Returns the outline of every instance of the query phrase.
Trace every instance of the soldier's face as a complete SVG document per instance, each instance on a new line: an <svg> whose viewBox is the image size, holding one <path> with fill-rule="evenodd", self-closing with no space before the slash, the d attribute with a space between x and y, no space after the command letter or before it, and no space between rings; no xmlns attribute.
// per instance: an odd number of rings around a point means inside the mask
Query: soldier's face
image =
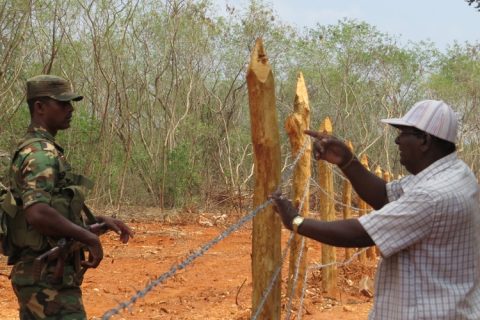
<svg viewBox="0 0 480 320"><path fill-rule="evenodd" d="M65 102L52 99L48 99L44 102L45 104L43 109L44 123L47 126L47 130L54 134L59 130L63 130L69 128L73 113L74 109L70 101Z"/></svg>

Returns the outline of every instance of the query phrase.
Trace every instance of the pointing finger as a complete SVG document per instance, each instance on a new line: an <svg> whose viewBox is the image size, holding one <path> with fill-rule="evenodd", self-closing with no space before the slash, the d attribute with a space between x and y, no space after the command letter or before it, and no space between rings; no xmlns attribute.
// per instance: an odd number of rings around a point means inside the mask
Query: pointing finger
<svg viewBox="0 0 480 320"><path fill-rule="evenodd" d="M308 130L304 130L304 133L314 138L319 139L321 138L321 133L320 133L316 131Z"/></svg>

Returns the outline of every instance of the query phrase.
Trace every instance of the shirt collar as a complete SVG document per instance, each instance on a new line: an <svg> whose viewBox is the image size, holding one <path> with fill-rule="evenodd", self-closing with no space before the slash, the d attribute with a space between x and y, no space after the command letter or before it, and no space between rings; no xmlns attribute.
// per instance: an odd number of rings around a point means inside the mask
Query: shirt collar
<svg viewBox="0 0 480 320"><path fill-rule="evenodd" d="M407 177L409 178L402 181L402 187L405 192L423 181L426 181L437 174L445 170L453 164L458 158L456 152L451 153L446 156L439 159L420 172L416 175L411 175Z"/></svg>
<svg viewBox="0 0 480 320"><path fill-rule="evenodd" d="M37 125L32 125L32 124L28 127L27 132L28 134L33 136L43 138L51 142L59 149L63 152L63 148L56 142L54 136L47 131L44 127Z"/></svg>
<svg viewBox="0 0 480 320"><path fill-rule="evenodd" d="M44 138L53 142L55 142L55 138L44 128L41 126L34 125L30 125L28 128L27 132L36 136L38 136Z"/></svg>

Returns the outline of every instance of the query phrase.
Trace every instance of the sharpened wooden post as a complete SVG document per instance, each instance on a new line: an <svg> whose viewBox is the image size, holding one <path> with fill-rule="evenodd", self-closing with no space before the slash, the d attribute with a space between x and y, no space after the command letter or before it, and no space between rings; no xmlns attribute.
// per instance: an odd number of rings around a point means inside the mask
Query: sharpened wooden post
<svg viewBox="0 0 480 320"><path fill-rule="evenodd" d="M325 161L317 161L318 169L318 175L319 185L321 189L319 197L319 208L322 221L331 221L335 220L335 211L333 199L334 198L333 181L333 174L332 165ZM331 296L336 296L337 290L337 270L336 266L329 266L322 269L322 288L324 292ZM322 264L332 263L336 261L336 252L334 247L328 245L322 244ZM333 130L331 120L327 116L321 125L319 131L329 134L332 134Z"/></svg>
<svg viewBox="0 0 480 320"><path fill-rule="evenodd" d="M294 111L287 119L285 123L285 128L290 140L292 152L292 157L295 159L306 143L305 151L299 160L294 170L292 179L293 197L293 204L298 209L303 200L303 204L299 214L305 217L309 217L309 197L308 184L311 174L311 146L306 135L304 134L304 130L309 129L310 117L310 110L307 90L304 79L303 74L299 73L297 79L296 93L294 103ZM287 295L291 294L294 283L295 275L295 270L297 266L297 262L301 247L301 236L295 235L291 246L289 266ZM308 249L307 240L305 237L303 252L298 267L298 276L292 298L299 298L303 288L304 279L306 275L307 253Z"/></svg>
<svg viewBox="0 0 480 320"><path fill-rule="evenodd" d="M343 205L343 218L346 219L350 219L352 215L351 211L352 197L352 186L349 180L344 178L343 189L342 201ZM345 248L345 259L350 259L353 253L353 249L349 248ZM353 152L353 146L351 142L347 140L347 145L352 152Z"/></svg>
<svg viewBox="0 0 480 320"><path fill-rule="evenodd" d="M281 157L278 125L276 112L274 78L261 39L257 39L247 72L247 84L249 100L252 140L254 153L255 181L253 206L256 207L265 202L270 194L274 192L279 185L281 177ZM273 206L269 206L254 217L253 222L252 251L252 280L253 284L252 305L252 313L256 312L262 299L262 295L268 286L275 272L281 265L281 220L274 211ZM281 277L280 275L275 282L271 291L257 319L280 319L281 311L281 289L280 285Z"/></svg>
<svg viewBox="0 0 480 320"><path fill-rule="evenodd" d="M380 166L381 165L376 165L374 172L376 176L382 179L383 179L384 175L383 176L383 171Z"/></svg>
<svg viewBox="0 0 480 320"><path fill-rule="evenodd" d="M359 199L359 205L358 203L359 211L359 216L362 216L366 214L368 209L368 206L366 202L360 198ZM361 157L360 161L363 166L368 170L369 170L368 159L365 153ZM359 256L359 258L360 262L365 263L367 260L367 254L364 250ZM367 252L372 251L368 247Z"/></svg>
<svg viewBox="0 0 480 320"><path fill-rule="evenodd" d="M389 173L391 172L385 171L383 177L383 178L387 183L391 181L392 174Z"/></svg>

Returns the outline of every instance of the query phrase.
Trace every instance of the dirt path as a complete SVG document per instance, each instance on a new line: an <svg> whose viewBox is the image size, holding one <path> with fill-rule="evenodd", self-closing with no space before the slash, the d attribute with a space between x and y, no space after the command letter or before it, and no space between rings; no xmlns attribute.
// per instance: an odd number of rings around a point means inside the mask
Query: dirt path
<svg viewBox="0 0 480 320"><path fill-rule="evenodd" d="M250 319L251 305L250 299L252 286L250 266L251 230L250 225L245 227L229 236L174 276L158 286L143 298L138 300L131 310L123 312L111 319ZM137 234L128 246L120 244L114 234L109 234L103 237L105 257L99 269L88 271L83 285L85 305L90 319L98 319L108 310L129 299L138 290L144 289L145 285L167 271L174 265L183 261L185 257L224 231L223 226L203 227L197 224L182 225L153 222L130 222ZM372 301L359 293L358 283L363 275L373 276L375 265L363 266L356 262L348 266L339 269L339 283L341 294L334 300L323 297L319 289L321 276L320 272L314 272L309 278L302 319L325 319L366 320ZM9 271L2 256L0 263L0 319L18 319L16 302L6 275ZM320 254L320 245L310 242L309 261L314 264ZM289 233L283 230L283 238L287 240ZM287 273L285 266L281 274L285 277ZM284 309L288 300L284 297ZM339 250L339 260L343 253Z"/></svg>

